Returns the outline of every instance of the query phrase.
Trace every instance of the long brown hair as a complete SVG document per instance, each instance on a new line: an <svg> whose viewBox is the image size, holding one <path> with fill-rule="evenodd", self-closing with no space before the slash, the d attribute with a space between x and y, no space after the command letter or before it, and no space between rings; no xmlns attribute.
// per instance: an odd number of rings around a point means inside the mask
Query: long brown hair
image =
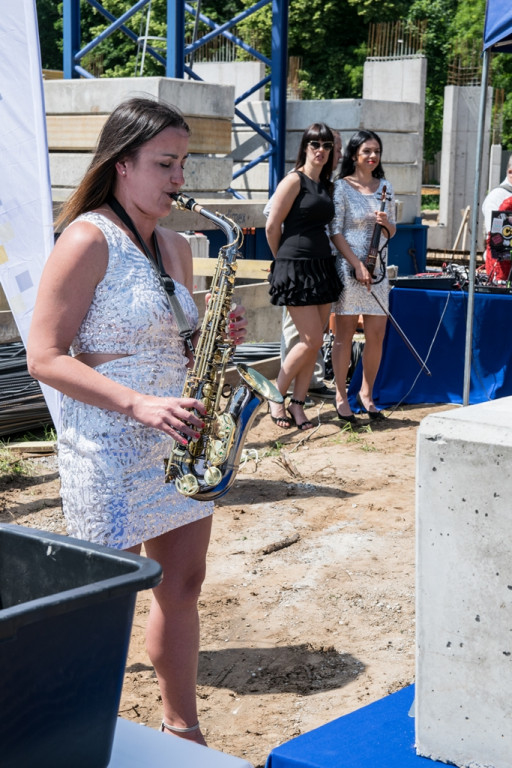
<svg viewBox="0 0 512 768"><path fill-rule="evenodd" d="M179 128L190 134L190 129L181 112L174 106L148 98L132 98L118 105L109 116L102 129L93 158L82 180L65 204L55 224L57 230L69 223L82 214L100 207L113 191L116 176L115 165L121 159L134 158L140 147L167 127Z"/></svg>

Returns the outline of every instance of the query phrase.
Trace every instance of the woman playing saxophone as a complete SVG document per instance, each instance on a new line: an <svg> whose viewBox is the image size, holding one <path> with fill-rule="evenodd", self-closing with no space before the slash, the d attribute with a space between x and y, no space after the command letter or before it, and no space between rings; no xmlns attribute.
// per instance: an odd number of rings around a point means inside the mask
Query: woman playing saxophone
<svg viewBox="0 0 512 768"><path fill-rule="evenodd" d="M143 542L145 553L162 564L164 579L155 589L147 627L147 648L158 678L163 704L162 730L204 744L197 716L195 689L199 639L197 601L204 577L213 506L178 494L173 484L164 483L163 463L172 443L186 444L199 436L205 420L205 407L199 399L181 396L189 358L165 293L148 256L159 259L174 282L175 292L190 328L197 324L197 311L192 298L192 256L187 241L177 233L157 225L159 219L169 214L174 196L183 185L189 138L189 128L178 109L149 99L132 99L118 106L105 123L95 154L84 178L63 209L58 224L67 224L48 260L42 276L28 344L28 360L31 375L62 392L62 418L57 434L63 508L71 536L139 553ZM235 344L244 340L246 325L243 308L237 307L229 312L227 332Z"/></svg>

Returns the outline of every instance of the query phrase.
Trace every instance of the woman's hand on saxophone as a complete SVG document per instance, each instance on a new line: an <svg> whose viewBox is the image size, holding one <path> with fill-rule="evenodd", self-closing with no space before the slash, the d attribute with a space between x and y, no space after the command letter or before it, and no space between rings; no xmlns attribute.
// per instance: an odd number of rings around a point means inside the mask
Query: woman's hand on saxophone
<svg viewBox="0 0 512 768"><path fill-rule="evenodd" d="M245 308L241 305L236 305L231 311L229 315L228 333L230 338L234 343L236 345L243 343L246 337L247 329L247 320L245 316L246 312Z"/></svg>
<svg viewBox="0 0 512 768"><path fill-rule="evenodd" d="M206 422L200 417L206 415L206 409L202 402L194 398L183 398L150 396L141 394L135 401L131 415L138 421L147 426L161 430L176 440L179 444L186 445L189 438L196 439L200 437L200 432L204 427Z"/></svg>
<svg viewBox="0 0 512 768"><path fill-rule="evenodd" d="M245 339L247 331L246 309L241 305L233 305L230 311L227 324L226 333L229 338L236 345L243 343ZM205 297L205 305L207 305L211 298L211 294L207 293Z"/></svg>

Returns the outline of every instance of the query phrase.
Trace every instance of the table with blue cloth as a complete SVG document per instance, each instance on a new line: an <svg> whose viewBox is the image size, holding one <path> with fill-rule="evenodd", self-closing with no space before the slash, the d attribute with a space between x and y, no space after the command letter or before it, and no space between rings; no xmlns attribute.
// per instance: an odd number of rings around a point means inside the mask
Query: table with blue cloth
<svg viewBox="0 0 512 768"><path fill-rule="evenodd" d="M423 370L392 324L388 321L381 364L374 387L374 401L379 408L387 408L398 403L418 404L425 403L446 403L461 404L463 400L464 370L468 293L460 290L433 290L393 287L390 293L390 312L430 371L431 377ZM473 337L469 403L473 404L512 395L512 367L510 363L512 351L507 329L512 320L512 294L474 293ZM349 400L354 411L360 411L355 398L361 386L362 369L360 360L349 385Z"/></svg>
<svg viewBox="0 0 512 768"><path fill-rule="evenodd" d="M447 764L416 755L414 744L415 738L414 718L411 712L414 699L414 684L283 744L271 751L266 763L266 768L438 768Z"/></svg>

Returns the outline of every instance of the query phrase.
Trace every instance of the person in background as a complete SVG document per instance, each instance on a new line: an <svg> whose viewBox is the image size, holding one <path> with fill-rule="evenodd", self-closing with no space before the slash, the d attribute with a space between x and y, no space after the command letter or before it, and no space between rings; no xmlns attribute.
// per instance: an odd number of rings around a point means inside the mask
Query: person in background
<svg viewBox="0 0 512 768"><path fill-rule="evenodd" d="M363 375L361 388L357 398L361 408L373 420L385 418L373 402L373 387L380 364L387 317L371 293L377 295L383 306L388 307L389 286L385 264L380 265L380 282L373 283L365 264L375 223L384 225L392 238L396 231L394 220L395 208L392 186L385 178L381 162L382 144L380 137L373 131L360 130L352 136L343 155L340 179L336 181L334 194L335 216L330 226L331 238L341 255L340 264L343 272L344 288L335 306L336 326L332 357L336 386L336 410L341 421L354 424L357 420L351 409L346 392L346 380L352 352L352 340L361 314L364 321L365 344L362 356ZM387 188L385 211L379 210L384 182Z"/></svg>
<svg viewBox="0 0 512 768"><path fill-rule="evenodd" d="M491 227L491 217L493 211L497 211L504 200L512 195L512 154L508 161L506 173L506 177L499 186L489 191L482 204L482 211L484 218L484 232L486 239Z"/></svg>
<svg viewBox="0 0 512 768"><path fill-rule="evenodd" d="M174 195L183 185L190 129L177 108L150 99L136 98L120 104L106 120L94 157L83 179L66 204L57 224L68 224L59 237L43 271L28 342L28 367L32 376L63 393L58 449L62 502L70 536L139 554L143 543L145 554L162 564L163 580L154 590L147 628L147 650L159 681L163 710L162 730L205 745L197 717L196 690L199 638L197 602L204 576L213 510L212 502L202 502L180 495L172 484L164 482L164 459L168 457L174 440L181 445L201 434L206 410L200 400L181 397L190 355L185 349L174 313L150 259L161 259L191 329L197 325L198 313L192 297L192 255L187 241L174 231L158 226L158 220L169 215ZM242 307L231 311L228 331L236 344L244 340L246 323Z"/></svg>
<svg viewBox="0 0 512 768"><path fill-rule="evenodd" d="M331 176L333 159L334 137L329 127L323 123L315 123L304 130L294 170L281 181L277 188L266 226L267 239L274 258L269 279L271 304L287 307L299 334L299 341L289 352L282 363L277 379L278 390L285 397L293 380L293 394L287 410L284 405L270 404L272 420L284 430L295 424L301 431L314 427L305 415L304 405L316 359L323 342L323 336L329 316L332 303L340 293L341 285L326 229L334 213Z"/></svg>
<svg viewBox="0 0 512 768"><path fill-rule="evenodd" d="M512 210L509 203L512 193L512 155L508 159L506 177L500 185L489 192L482 205L482 211L484 218L485 252L485 269L491 282L508 281L512 262L509 258L497 258L498 250L494 242L491 242L492 232L492 222L493 212L508 210ZM501 234L497 232L493 234L499 240Z"/></svg>
<svg viewBox="0 0 512 768"><path fill-rule="evenodd" d="M315 365L307 395L306 405L313 404L309 399L309 396L321 398L327 400L334 400L335 396L335 389L328 386L325 382L325 362L322 350L320 348ZM283 308L281 343L280 353L282 362L291 349L299 340L299 334L287 309ZM332 130L334 138L333 159L333 175L339 164L342 154L342 141L339 131ZM271 208L273 200L273 195L267 203L263 211L264 215L268 218Z"/></svg>

